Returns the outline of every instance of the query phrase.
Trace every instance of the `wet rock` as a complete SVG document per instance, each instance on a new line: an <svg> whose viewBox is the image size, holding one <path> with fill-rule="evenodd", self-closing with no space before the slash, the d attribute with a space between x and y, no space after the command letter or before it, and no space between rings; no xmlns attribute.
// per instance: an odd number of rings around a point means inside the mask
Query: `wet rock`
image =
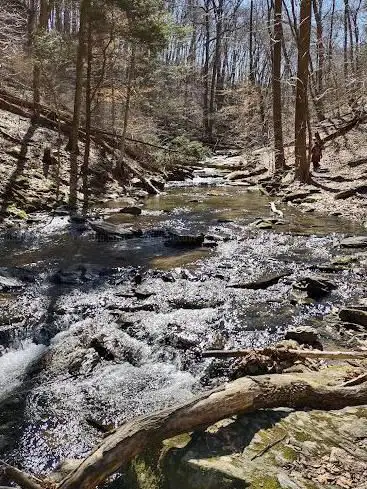
<svg viewBox="0 0 367 489"><path fill-rule="evenodd" d="M320 346L320 339L318 334L316 330L310 327L305 326L303 327L296 327L291 329L286 332L285 339L288 340L293 340L302 345Z"/></svg>
<svg viewBox="0 0 367 489"><path fill-rule="evenodd" d="M366 248L367 246L367 236L357 236L355 237L350 237L345 239L340 242L340 246L344 248Z"/></svg>
<svg viewBox="0 0 367 489"><path fill-rule="evenodd" d="M35 282L35 275L30 271L26 269L13 267L5 268L7 267L0 267L0 291L5 292L10 292L18 290L25 286L26 283Z"/></svg>
<svg viewBox="0 0 367 489"><path fill-rule="evenodd" d="M202 246L205 248L216 248L218 246L218 242L216 241L205 239L203 240Z"/></svg>
<svg viewBox="0 0 367 489"><path fill-rule="evenodd" d="M73 376L76 377L80 375L87 375L91 373L100 361L100 357L94 348L88 350L82 349L75 351L72 359L68 368L69 373Z"/></svg>
<svg viewBox="0 0 367 489"><path fill-rule="evenodd" d="M111 361L115 359L114 353L110 351L108 347L107 348L104 341L105 337L101 335L100 337L93 338L90 344L90 348L92 348L97 352L100 357L108 361Z"/></svg>
<svg viewBox="0 0 367 489"><path fill-rule="evenodd" d="M362 309L354 308L346 308L340 310L339 315L340 319L343 321L360 325L367 327L367 311L361 308Z"/></svg>
<svg viewBox="0 0 367 489"><path fill-rule="evenodd" d="M188 169L181 167L177 167L170 169L167 173L167 181L184 181L188 178L192 177L192 171Z"/></svg>
<svg viewBox="0 0 367 489"><path fill-rule="evenodd" d="M283 278L287 276L291 275L292 272L288 271L283 272L266 274L256 280L243 283L238 283L228 284L228 287L235 288L253 289L256 290L261 289L265 289L271 286L276 284Z"/></svg>
<svg viewBox="0 0 367 489"><path fill-rule="evenodd" d="M126 206L128 207L124 207L119 210L120 213L130 214L136 216L137 216L141 215L142 211L143 210L139 207L135 206Z"/></svg>
<svg viewBox="0 0 367 489"><path fill-rule="evenodd" d="M154 290L144 287L140 287L135 289L134 294L138 299L146 299L152 296L152 295L156 295L156 293Z"/></svg>
<svg viewBox="0 0 367 489"><path fill-rule="evenodd" d="M315 300L318 300L324 297L337 288L336 284L323 276L319 275L312 276L307 276L303 278L294 285L295 288L306 292L307 296Z"/></svg>
<svg viewBox="0 0 367 489"><path fill-rule="evenodd" d="M0 275L0 291L5 292L9 292L21 289L24 285L21 281L15 278Z"/></svg>
<svg viewBox="0 0 367 489"><path fill-rule="evenodd" d="M157 306L158 305L149 303L147 304L134 304L123 306L124 305L118 306L119 310L123 312L134 312L147 311L152 312L157 310Z"/></svg>
<svg viewBox="0 0 367 489"><path fill-rule="evenodd" d="M143 234L141 230L135 230L123 227L109 223L103 222L95 223L97 222L90 222L90 227L96 232L97 236L105 239L112 240L119 240L130 239L135 237L139 237Z"/></svg>
<svg viewBox="0 0 367 489"><path fill-rule="evenodd" d="M198 343L198 340L189 336L182 331L180 331L181 328L174 325L168 325L168 327L173 328L177 327L178 331L173 331L164 336L164 337L160 342L161 344L173 347L173 348L181 350L188 350L197 347Z"/></svg>
<svg viewBox="0 0 367 489"><path fill-rule="evenodd" d="M195 235L191 234L181 234L173 232L169 232L169 236L167 240L166 240L164 244L169 247L190 248L198 247L202 245L204 241L204 234Z"/></svg>
<svg viewBox="0 0 367 489"><path fill-rule="evenodd" d="M224 303L224 299L214 299L216 298L208 299L200 297L189 299L191 298L178 297L180 298L171 299L169 302L170 305L176 308L187 309L195 309L214 308L218 307Z"/></svg>
<svg viewBox="0 0 367 489"><path fill-rule="evenodd" d="M59 270L55 274L51 276L51 282L62 285L76 285L96 279L97 279L98 275L83 265L81 265L71 269Z"/></svg>

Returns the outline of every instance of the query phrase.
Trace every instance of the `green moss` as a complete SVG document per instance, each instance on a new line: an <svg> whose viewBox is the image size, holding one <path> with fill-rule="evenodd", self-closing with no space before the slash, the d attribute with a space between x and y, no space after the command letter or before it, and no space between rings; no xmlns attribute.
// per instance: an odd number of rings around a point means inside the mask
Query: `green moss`
<svg viewBox="0 0 367 489"><path fill-rule="evenodd" d="M270 476L266 476L254 479L251 483L251 489L281 489L281 484L280 486L279 482L276 477Z"/></svg>
<svg viewBox="0 0 367 489"><path fill-rule="evenodd" d="M297 460L298 456L297 457L297 452L289 446L285 445L280 447L280 451L282 455L283 458L288 461L293 461Z"/></svg>
<svg viewBox="0 0 367 489"><path fill-rule="evenodd" d="M18 208L13 204L12 204L7 207L7 212L12 215L20 219L27 219L28 217L27 213L23 210Z"/></svg>

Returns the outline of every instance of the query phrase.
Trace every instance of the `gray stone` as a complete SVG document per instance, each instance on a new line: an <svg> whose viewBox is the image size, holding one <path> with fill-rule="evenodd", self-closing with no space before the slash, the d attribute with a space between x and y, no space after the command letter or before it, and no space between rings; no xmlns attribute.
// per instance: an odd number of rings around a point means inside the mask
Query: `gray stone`
<svg viewBox="0 0 367 489"><path fill-rule="evenodd" d="M350 237L345 239L340 242L340 246L346 248L366 248L367 246L367 236L357 236L355 237Z"/></svg>
<svg viewBox="0 0 367 489"><path fill-rule="evenodd" d="M305 326L303 327L298 327L288 330L285 336L285 340L296 340L299 344L310 345L315 345L320 343L318 333L314 329L310 327Z"/></svg>
<svg viewBox="0 0 367 489"><path fill-rule="evenodd" d="M339 315L340 319L348 323L352 323L360 325L367 327L367 313L364 309L350 308L340 309Z"/></svg>

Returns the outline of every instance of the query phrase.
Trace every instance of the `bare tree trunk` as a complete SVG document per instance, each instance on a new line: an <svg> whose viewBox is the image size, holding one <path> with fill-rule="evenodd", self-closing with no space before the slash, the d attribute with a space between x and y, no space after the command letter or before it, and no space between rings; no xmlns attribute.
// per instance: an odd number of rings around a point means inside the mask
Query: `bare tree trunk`
<svg viewBox="0 0 367 489"><path fill-rule="evenodd" d="M136 45L134 42L131 49L130 62L128 71L127 88L127 92L124 113L124 117L123 130L121 138L120 151L123 155L125 152L126 137L129 119L131 100L131 96L132 92L135 69L136 55Z"/></svg>
<svg viewBox="0 0 367 489"><path fill-rule="evenodd" d="M344 0L344 42L343 46L344 66L344 77L347 78L348 76L348 17L349 5L348 0Z"/></svg>
<svg viewBox="0 0 367 489"><path fill-rule="evenodd" d="M273 117L274 139L275 167L275 172L276 174L282 171L285 163L283 139L282 120L282 103L281 80L282 47L283 32L282 25L282 0L274 0L274 13L273 56L273 73L272 77L273 95Z"/></svg>
<svg viewBox="0 0 367 489"><path fill-rule="evenodd" d="M85 144L84 157L82 171L83 204L83 210L85 214L88 210L89 204L89 189L88 180L89 164L91 140L91 115L92 93L91 85L92 67L93 56L92 47L92 27L91 22L89 19L87 30L87 63L85 103Z"/></svg>
<svg viewBox="0 0 367 489"><path fill-rule="evenodd" d="M33 68L33 94L34 112L35 118L39 117L40 107L40 94L41 72L41 67L40 60L35 60ZM40 0L40 7L39 22L37 30L37 36L41 36L47 30L47 26L49 14L49 9L48 0Z"/></svg>
<svg viewBox="0 0 367 489"><path fill-rule="evenodd" d="M324 69L324 48L323 35L322 12L321 8L322 4L321 0L313 0L313 10L316 23L317 43L317 77L316 75L317 83L317 93L319 97L322 95L324 87L323 85ZM324 108L320 107L322 113Z"/></svg>
<svg viewBox="0 0 367 489"><path fill-rule="evenodd" d="M78 156L79 152L78 143L78 138L80 123L83 85L83 67L85 52L85 37L86 33L89 9L90 9L91 0L81 0L80 7L80 16L79 35L76 66L76 80L74 100L74 109L70 140L70 186L69 205L71 209L75 209L77 206L78 168Z"/></svg>
<svg viewBox="0 0 367 489"><path fill-rule="evenodd" d="M255 82L254 63L253 54L254 56L253 47L253 22L254 4L253 0L251 0L250 3L250 8L249 29L249 78L250 82L254 84Z"/></svg>
<svg viewBox="0 0 367 489"><path fill-rule="evenodd" d="M309 180L309 162L307 154L307 146L306 137L307 133L308 93L309 67L310 34L311 26L311 0L301 0L300 13L300 24L299 31L298 54L297 86L296 95L295 124L295 156L296 178L306 184Z"/></svg>
<svg viewBox="0 0 367 489"><path fill-rule="evenodd" d="M219 0L218 4L217 6L214 0L213 1L213 6L215 14L216 22L216 37L214 57L212 69L212 76L210 89L209 112L209 137L211 140L213 135L214 121L214 115L216 111L215 103L216 99L216 95L218 87L218 79L220 75L220 65L222 44L223 14L223 10L224 0Z"/></svg>
<svg viewBox="0 0 367 489"><path fill-rule="evenodd" d="M203 121L205 136L209 138L209 80L209 73L210 51L210 20L209 16L210 6L210 0L206 0L204 8L205 16L205 53L204 57L203 78L204 85L203 106Z"/></svg>

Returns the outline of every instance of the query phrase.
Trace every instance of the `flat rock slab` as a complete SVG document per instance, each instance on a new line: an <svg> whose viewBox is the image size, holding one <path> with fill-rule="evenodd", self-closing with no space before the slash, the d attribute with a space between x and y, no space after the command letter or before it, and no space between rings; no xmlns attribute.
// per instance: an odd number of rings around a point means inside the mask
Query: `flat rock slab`
<svg viewBox="0 0 367 489"><path fill-rule="evenodd" d="M93 222L89 222L90 227L96 232L97 236L112 240L117 239L128 239L141 236L143 232L138 230L137 231L129 228L125 228L109 223L103 222L97 223Z"/></svg>
<svg viewBox="0 0 367 489"><path fill-rule="evenodd" d="M367 248L367 236L355 236L357 237L353 237L347 238L345 239L340 242L340 246L346 248Z"/></svg>
<svg viewBox="0 0 367 489"><path fill-rule="evenodd" d="M265 274L253 281L242 283L238 283L228 284L228 287L234 288L253 289L255 290L264 289L276 284L283 278L287 276L291 275L292 271L285 271L277 273Z"/></svg>
<svg viewBox="0 0 367 489"><path fill-rule="evenodd" d="M339 315L340 319L343 321L360 325L367 327L367 311L363 310L364 309L345 308L340 310Z"/></svg>

